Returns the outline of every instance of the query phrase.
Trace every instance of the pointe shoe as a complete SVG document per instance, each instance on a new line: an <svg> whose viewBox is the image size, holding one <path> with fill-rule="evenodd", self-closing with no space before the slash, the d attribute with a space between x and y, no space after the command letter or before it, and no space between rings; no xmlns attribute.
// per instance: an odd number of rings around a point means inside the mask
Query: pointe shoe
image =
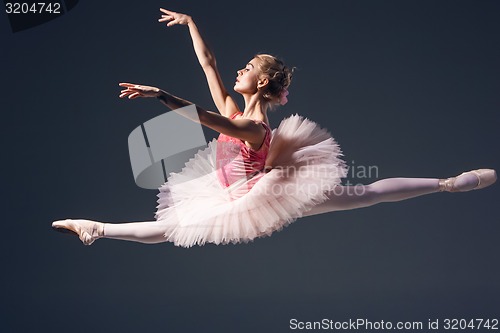
<svg viewBox="0 0 500 333"><path fill-rule="evenodd" d="M64 220L56 221L52 223L52 228L57 231L72 234L78 236L82 242L86 245L91 245L95 240L104 236L104 223L87 220L74 220L68 219Z"/></svg>
<svg viewBox="0 0 500 333"><path fill-rule="evenodd" d="M458 176L446 179L439 180L439 191L456 192L465 192L471 190L475 190L484 188L491 185L496 182L497 176L495 170L491 169L480 169L466 172L465 172ZM455 186L455 182L458 177L465 175L469 175L470 174L474 174L478 180L478 184L474 188L470 189L464 189L459 186Z"/></svg>

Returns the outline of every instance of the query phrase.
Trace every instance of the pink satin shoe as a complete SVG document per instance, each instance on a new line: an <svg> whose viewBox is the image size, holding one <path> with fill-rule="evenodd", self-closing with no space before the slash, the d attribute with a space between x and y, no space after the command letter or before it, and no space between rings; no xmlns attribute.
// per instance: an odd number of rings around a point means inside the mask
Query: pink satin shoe
<svg viewBox="0 0 500 333"><path fill-rule="evenodd" d="M87 220L75 220L67 219L65 220L56 221L52 223L52 228L57 231L72 234L78 236L82 242L86 245L91 245L95 240L104 236L104 223Z"/></svg>
<svg viewBox="0 0 500 333"><path fill-rule="evenodd" d="M484 188L489 186L495 183L497 179L496 171L492 169L479 169L474 171L465 172L458 176L439 180L439 189L441 192L445 191L450 192L465 192L471 190L475 190ZM474 188L470 189L464 189L459 186L455 186L455 182L458 177L471 174L474 174L478 179L478 184Z"/></svg>

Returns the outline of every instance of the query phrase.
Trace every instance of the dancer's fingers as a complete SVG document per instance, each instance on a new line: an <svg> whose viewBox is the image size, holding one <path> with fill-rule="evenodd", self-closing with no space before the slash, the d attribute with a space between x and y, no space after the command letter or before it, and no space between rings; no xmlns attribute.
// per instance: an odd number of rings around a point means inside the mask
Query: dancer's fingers
<svg viewBox="0 0 500 333"><path fill-rule="evenodd" d="M159 22L163 22L172 20L174 18L172 17L165 17L158 19Z"/></svg>
<svg viewBox="0 0 500 333"><path fill-rule="evenodd" d="M167 10L168 9L160 8L160 11L166 14L171 15L175 14L175 12Z"/></svg>
<svg viewBox="0 0 500 333"><path fill-rule="evenodd" d="M179 20L178 19L174 19L174 20L168 23L167 22L167 26L172 26L179 23Z"/></svg>
<svg viewBox="0 0 500 333"><path fill-rule="evenodd" d="M121 91L139 91L144 89L144 86L135 84L127 83L120 83L119 85L123 87L125 87L127 88Z"/></svg>
<svg viewBox="0 0 500 333"><path fill-rule="evenodd" d="M128 90L122 90L120 93L124 94L125 93L129 94L135 91L131 90L127 89Z"/></svg>
<svg viewBox="0 0 500 333"><path fill-rule="evenodd" d="M130 99L134 99L140 96L141 95L137 92L131 94L127 97Z"/></svg>
<svg viewBox="0 0 500 333"><path fill-rule="evenodd" d="M172 19L175 17L172 15L166 15L164 14L160 16L162 17L160 18L164 19L168 18Z"/></svg>
<svg viewBox="0 0 500 333"><path fill-rule="evenodd" d="M123 90L122 92L121 90L121 95L129 95L133 93L137 93L140 91L132 90Z"/></svg>

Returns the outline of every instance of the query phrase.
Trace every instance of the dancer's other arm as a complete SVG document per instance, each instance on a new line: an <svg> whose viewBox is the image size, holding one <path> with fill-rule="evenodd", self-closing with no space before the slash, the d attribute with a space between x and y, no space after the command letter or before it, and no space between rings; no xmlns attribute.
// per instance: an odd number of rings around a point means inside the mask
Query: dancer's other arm
<svg viewBox="0 0 500 333"><path fill-rule="evenodd" d="M200 123L218 132L252 143L258 144L263 141L265 134L265 130L263 126L249 119L232 119L204 109L196 105L197 117L183 112L178 113L189 119ZM156 87L142 85L138 85L130 83L120 83L119 86L126 88L121 91L120 98L125 98L134 99L140 97L156 97L166 106L175 111L177 109L194 104L190 102L175 96Z"/></svg>
<svg viewBox="0 0 500 333"><path fill-rule="evenodd" d="M214 103L221 114L226 117L229 117L235 113L240 111L237 105L227 91L223 83L217 68L215 56L209 48L201 36L199 31L194 21L190 16L160 8L163 16L157 21L162 22L168 22L166 26L170 27L177 24L187 25L193 42L193 46L198 59L207 79L208 84Z"/></svg>

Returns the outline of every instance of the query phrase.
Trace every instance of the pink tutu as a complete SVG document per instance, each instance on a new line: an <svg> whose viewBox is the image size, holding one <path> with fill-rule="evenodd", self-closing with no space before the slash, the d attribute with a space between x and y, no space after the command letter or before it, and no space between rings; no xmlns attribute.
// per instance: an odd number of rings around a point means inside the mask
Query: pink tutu
<svg viewBox="0 0 500 333"><path fill-rule="evenodd" d="M187 247L208 243L221 244L247 242L280 230L301 216L315 205L324 202L327 198L326 192L333 190L346 175L347 171L339 146L327 131L314 122L297 115L293 115L281 121L277 129L273 129L268 153L265 162L266 169L256 170L249 175L247 170L242 169L240 178L227 186L221 184L220 177L217 167L217 149L221 147L216 139L212 140L204 150L200 150L185 166L180 173L170 173L167 182L161 186L155 219L166 226L165 238L178 246ZM225 142L223 149L231 149L231 142ZM238 152L238 143L234 143L233 151ZM242 157L235 156L235 161Z"/></svg>

